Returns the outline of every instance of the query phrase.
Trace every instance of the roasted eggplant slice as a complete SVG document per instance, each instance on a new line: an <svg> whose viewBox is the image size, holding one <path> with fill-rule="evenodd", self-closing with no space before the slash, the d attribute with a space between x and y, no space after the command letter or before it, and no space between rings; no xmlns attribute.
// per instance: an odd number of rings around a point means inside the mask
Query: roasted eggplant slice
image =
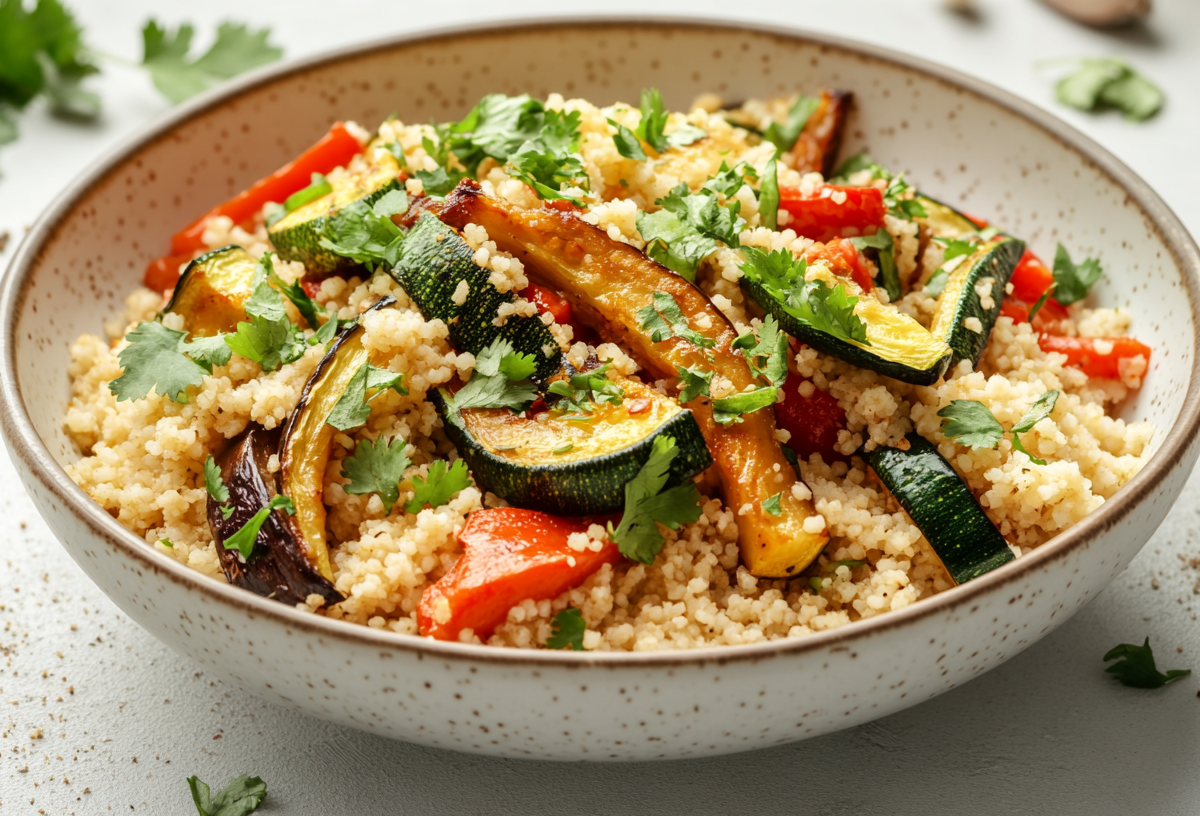
<svg viewBox="0 0 1200 816"><path fill-rule="evenodd" d="M330 448L337 429L327 424L327 420L354 375L370 358L362 342L363 329L361 321L342 331L306 384L299 403L289 419L279 449L281 493L292 499L296 512L288 521L298 538L305 542L314 564L321 574L332 580L332 571L327 544L326 511L323 500L323 489ZM397 302L388 296L367 311L386 308Z"/></svg>
<svg viewBox="0 0 1200 816"><path fill-rule="evenodd" d="M218 461L233 510L229 517L225 518L218 503L210 500L207 511L209 524L217 544L217 553L225 575L231 584L290 605L302 602L311 594L321 595L329 605L345 600L327 576L320 574L311 557L311 550L279 511L270 513L261 528L249 558L245 560L237 549L227 549L223 544L276 496L275 479L268 469L268 461L277 450L280 433L252 423Z"/></svg>
<svg viewBox="0 0 1200 816"><path fill-rule="evenodd" d="M799 173L820 172L827 180L834 174L848 112L854 96L849 92L825 90L820 94L818 107L810 117L791 151L795 159L795 168Z"/></svg>
<svg viewBox="0 0 1200 816"><path fill-rule="evenodd" d="M532 278L559 291L572 302L573 313L604 337L625 347L655 378L676 378L679 367L703 367L728 380L737 393L757 384L743 356L731 346L737 335L732 325L700 289L630 246L613 240L572 212L549 209L524 210L483 194L479 184L466 180L449 196L440 218L458 229L469 223L481 224L500 248L521 259ZM737 513L740 549L744 563L755 576L785 577L797 574L820 553L829 538L825 526L810 500L797 498L792 489L797 477L776 439L773 411L762 410L744 415L741 423L723 426L714 421L710 398L700 397L688 403L712 454L728 506ZM653 304L655 291L670 294L693 328L714 344L708 351L676 336L656 343L639 325L638 311ZM779 495L781 512L776 516L762 507L764 501Z"/></svg>

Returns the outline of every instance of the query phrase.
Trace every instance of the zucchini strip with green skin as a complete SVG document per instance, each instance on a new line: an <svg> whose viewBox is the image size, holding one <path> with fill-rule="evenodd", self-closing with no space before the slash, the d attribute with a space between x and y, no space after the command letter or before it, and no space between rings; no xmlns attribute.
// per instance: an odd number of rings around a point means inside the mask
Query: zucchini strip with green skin
<svg viewBox="0 0 1200 816"><path fill-rule="evenodd" d="M480 486L504 499L512 505L569 517L619 512L623 508L625 484L633 478L649 458L655 437L663 434L674 437L679 453L671 463L667 487L678 485L712 465L712 459L692 413L647 386L628 380L618 381L625 394L621 404L599 403L590 414L565 416L551 410L543 420L502 409L453 409L443 388L428 395L442 417L445 429Z"/></svg>
<svg viewBox="0 0 1200 816"><path fill-rule="evenodd" d="M1003 235L999 235L982 244L948 273L945 287L940 295L930 331L934 337L946 343L954 352L953 365L967 359L973 367L977 365L1000 311L1009 280L1024 251L1024 241ZM990 305L985 309L985 300L990 300Z"/></svg>
<svg viewBox="0 0 1200 816"><path fill-rule="evenodd" d="M476 354L487 347L498 337L506 338L517 352L533 355L537 365L536 379L544 381L556 374L561 366L562 351L548 328L537 316L509 316L501 326L494 325L499 307L517 301L513 292L501 293L488 280L490 272L474 263L474 251L458 233L438 220L432 213L423 212L405 239L396 266L389 271L428 320L441 319L448 327L450 340L456 349ZM457 304L455 296L463 282L469 287L465 300Z"/></svg>
<svg viewBox="0 0 1200 816"><path fill-rule="evenodd" d="M323 500L324 481L331 445L338 430L327 424L327 420L355 373L369 361L369 354L362 342L363 326L360 320L340 334L309 379L298 404L288 420L279 449L281 493L293 500L296 512L285 520L296 537L305 544L309 558L321 575L332 581L333 575L328 550L326 524L327 513ZM367 312L390 307L395 299L386 297Z"/></svg>
<svg viewBox="0 0 1200 816"><path fill-rule="evenodd" d="M175 287L171 299L163 312L179 314L184 320L184 326L192 336L211 336L235 331L237 323L245 320L244 304L252 295L257 261L240 246L230 245L202 254L188 264Z"/></svg>
<svg viewBox="0 0 1200 816"><path fill-rule="evenodd" d="M217 545L216 551L223 570L230 583L289 605L304 602L310 594L319 594L329 605L345 600L328 578L320 573L310 559L307 543L297 537L281 512L270 512L260 530L249 559L244 559L238 549L227 549L224 544L276 495L276 478L269 471L268 460L277 450L280 432L251 423L218 460L232 511L227 519L220 509L221 505L210 496L207 509L208 522Z"/></svg>
<svg viewBox="0 0 1200 816"><path fill-rule="evenodd" d="M458 229L471 222L483 226L497 246L521 259L532 278L563 293L572 303L573 313L609 340L623 346L655 378L674 379L680 367L702 367L730 380L735 393L759 385L741 354L731 347L737 335L732 325L700 289L628 245L615 241L575 213L549 209L526 210L484 195L479 185L468 180L461 183L446 201L439 217ZM752 574L765 577L786 577L798 574L822 551L829 538L824 522L809 499L797 499L791 488L798 480L775 435L774 412L761 410L742 416L742 422L723 427L714 421L710 397L697 397L688 404L711 452L728 507L736 514L742 560ZM671 295L694 330L715 343L707 352L678 336L655 343L639 325L638 310L652 304L655 291ZM781 511L777 516L763 509L762 502L779 495Z"/></svg>
<svg viewBox="0 0 1200 816"><path fill-rule="evenodd" d="M930 442L915 433L906 436L910 449L879 447L864 456L884 484L924 535L954 581L964 583L1013 560L1014 556L1006 541L982 509L966 483Z"/></svg>

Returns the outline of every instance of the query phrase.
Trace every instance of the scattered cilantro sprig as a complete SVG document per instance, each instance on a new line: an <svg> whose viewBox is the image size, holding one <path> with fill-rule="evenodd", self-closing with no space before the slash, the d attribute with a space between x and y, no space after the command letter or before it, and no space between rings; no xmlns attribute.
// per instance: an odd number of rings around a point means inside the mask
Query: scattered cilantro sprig
<svg viewBox="0 0 1200 816"><path fill-rule="evenodd" d="M118 401L141 399L154 392L167 396L171 401L184 403L188 401L187 388L201 384L204 375L211 372L211 364L206 366L188 356L189 344L186 340L186 332L168 328L157 322L147 321L139 324L126 335L128 345L118 353L118 360L124 372L109 383L109 388Z"/></svg>
<svg viewBox="0 0 1200 816"><path fill-rule="evenodd" d="M408 394L408 390L402 385L403 374L377 367L368 362L360 366L355 372L326 420L327 424L342 431L358 427L366 423L370 416L371 408L370 403L376 398L390 389L400 394ZM367 391L376 392L368 397Z"/></svg>
<svg viewBox="0 0 1200 816"><path fill-rule="evenodd" d="M233 507L229 504L230 496L228 489L223 480L220 467L216 463L213 456L209 454L204 465L204 471L206 490L209 497L219 502L218 508L222 514L223 518L228 519L233 511Z"/></svg>
<svg viewBox="0 0 1200 816"><path fill-rule="evenodd" d="M1157 86L1119 57L1095 58L1082 57L1065 60L1075 65L1075 69L1056 83L1055 90L1056 99L1062 104L1082 111L1094 112L1112 109L1119 110L1128 121L1141 122L1153 117L1161 108L1165 101L1165 95ZM1061 65L1061 59L1052 62Z"/></svg>
<svg viewBox="0 0 1200 816"><path fill-rule="evenodd" d="M568 380L557 380L550 384L548 392L561 398L553 406L554 411L569 415L584 415L592 413L595 406L603 403L620 404L624 398L624 390L605 375L611 367L611 362L607 361L597 368L574 374Z"/></svg>
<svg viewBox="0 0 1200 816"><path fill-rule="evenodd" d="M859 298L849 295L840 282L831 288L822 280L806 281L807 263L805 258L796 259L788 250L778 250L768 253L754 247L745 247L743 251L745 260L740 268L749 279L763 286L769 295L781 302L792 317L841 340L870 345L864 321L853 312Z"/></svg>
<svg viewBox="0 0 1200 816"><path fill-rule="evenodd" d="M343 460L342 477L349 481L341 487L346 493L359 495L373 493L379 496L384 506L386 515L390 513L399 496L399 484L411 462L406 453L407 444L399 438L393 438L390 442L386 439L375 440L361 439L357 443L355 453Z"/></svg>
<svg viewBox="0 0 1200 816"><path fill-rule="evenodd" d="M289 515L295 515L295 507L291 498L281 495L276 495L269 501L268 505L258 511L240 528L223 542L224 548L230 550L238 550L244 559L250 559L259 533L271 512L278 509L282 509Z"/></svg>
<svg viewBox="0 0 1200 816"><path fill-rule="evenodd" d="M267 797L267 786L261 778L241 776L232 780L213 797L208 786L194 775L187 779L195 806L200 816L250 816Z"/></svg>
<svg viewBox="0 0 1200 816"><path fill-rule="evenodd" d="M1097 258L1088 258L1078 264L1073 263L1065 247L1060 242L1057 246L1053 265L1054 287L1054 298L1064 306L1085 299L1090 289L1104 274Z"/></svg>
<svg viewBox="0 0 1200 816"><path fill-rule="evenodd" d="M542 129L538 136L523 143L507 160L507 172L530 186L540 198L547 200L565 200L582 207L582 202L579 198L563 194L561 190L563 185L576 186L588 189L589 181L582 161L576 154L579 148L579 127L582 115L578 110L567 113L554 110L545 110Z"/></svg>
<svg viewBox="0 0 1200 816"><path fill-rule="evenodd" d="M498 337L477 355L475 367L469 380L450 400L454 409L463 410L470 408L508 408L514 411L521 411L537 397L536 389L529 379L537 368L533 355L522 354L514 351L512 344L506 338Z"/></svg>
<svg viewBox="0 0 1200 816"><path fill-rule="evenodd" d="M405 190L392 190L370 205L361 200L349 204L327 221L318 242L321 247L335 254L366 266L372 270L382 264L395 266L404 235L390 217L405 213L409 207Z"/></svg>
<svg viewBox="0 0 1200 816"><path fill-rule="evenodd" d="M639 328L649 334L651 341L655 343L662 342L672 337L679 337L702 349L709 349L715 347L715 341L690 328L688 321L674 297L667 292L655 291L652 304L640 308L636 313Z"/></svg>
<svg viewBox="0 0 1200 816"><path fill-rule="evenodd" d="M793 148L807 123L820 105L820 98L800 95L789 109L784 123L772 122L763 133L764 140L774 144L780 152L788 152Z"/></svg>
<svg viewBox="0 0 1200 816"><path fill-rule="evenodd" d="M584 651L583 638L587 628L586 622L583 618L581 610L573 607L569 607L556 614L552 621L552 632L546 643L547 647L553 649L570 649L576 651Z"/></svg>
<svg viewBox="0 0 1200 816"><path fill-rule="evenodd" d="M1118 661L1106 667L1105 671L1127 686L1146 689L1159 688L1175 680L1191 674L1191 669L1168 670L1165 674L1158 671L1150 645L1148 636L1142 646L1126 643L1120 644L1107 652L1103 657L1104 662Z"/></svg>
<svg viewBox="0 0 1200 816"><path fill-rule="evenodd" d="M684 123L669 135L664 132L669 115L665 110L660 92L656 89L646 89L641 92L640 107L640 121L633 131L609 118L608 122L619 131L613 138L619 153L626 158L645 161L647 157L641 142L647 143L657 154L665 153L673 147L681 147L691 144L707 135L705 131L688 123Z"/></svg>
<svg viewBox="0 0 1200 816"><path fill-rule="evenodd" d="M639 211L636 220L638 231L647 243L645 251L648 256L691 281L695 279L700 262L717 248L715 241L719 240L731 247L740 246L739 235L746 225L746 221L739 216L741 201L733 201L721 206L716 193L703 191L692 195L686 183L681 183L666 196L654 202L663 209L649 214Z"/></svg>
<svg viewBox="0 0 1200 816"><path fill-rule="evenodd" d="M665 545L665 540L657 525L661 524L675 531L683 524L695 522L701 515L700 496L691 480L664 491L670 466L679 452L674 436L658 435L654 440L650 456L634 478L626 484L624 510L620 523L615 530L609 522L609 535L624 556L644 564L650 564Z"/></svg>
<svg viewBox="0 0 1200 816"><path fill-rule="evenodd" d="M1005 435L1004 429L987 406L977 400L955 400L937 413L944 419L942 431L947 438L955 439L959 444L975 449L996 447ZM1050 415L1060 394L1058 390L1050 390L1041 395L1011 430L1013 447L1027 456L1033 464L1044 466L1046 461L1035 457L1026 450L1021 442L1019 434L1028 432L1039 422Z"/></svg>
<svg viewBox="0 0 1200 816"><path fill-rule="evenodd" d="M756 335L752 332L737 337L731 346L736 349L742 349L754 375L765 379L772 385L779 386L783 384L787 374L787 356L788 342L787 335L780 330L778 322L773 315L767 314L763 320Z"/></svg>
<svg viewBox="0 0 1200 816"><path fill-rule="evenodd" d="M418 513L427 505L433 509L448 503L453 496L472 484L465 461L459 458L448 470L444 460L438 460L429 465L427 477L414 476L412 480L414 492L414 496L406 505L405 510L409 513Z"/></svg>

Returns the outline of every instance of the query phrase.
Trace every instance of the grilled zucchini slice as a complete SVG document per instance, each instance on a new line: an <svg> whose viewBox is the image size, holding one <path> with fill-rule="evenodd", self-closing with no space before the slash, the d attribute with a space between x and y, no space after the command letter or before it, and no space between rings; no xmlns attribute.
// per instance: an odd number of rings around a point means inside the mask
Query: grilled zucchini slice
<svg viewBox="0 0 1200 816"><path fill-rule="evenodd" d="M189 263L176 285L171 300L163 311L182 315L186 329L194 336L208 336L235 331L237 323L246 319L244 304L252 295L257 261L240 246L230 245L203 254Z"/></svg>

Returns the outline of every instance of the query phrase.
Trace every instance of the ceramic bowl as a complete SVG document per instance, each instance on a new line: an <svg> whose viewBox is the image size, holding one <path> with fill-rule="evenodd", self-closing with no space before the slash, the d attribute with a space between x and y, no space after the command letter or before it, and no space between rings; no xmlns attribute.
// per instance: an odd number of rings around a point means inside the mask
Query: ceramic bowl
<svg viewBox="0 0 1200 816"><path fill-rule="evenodd" d="M104 592L148 631L228 682L280 705L391 737L465 751L553 759L624 760L718 754L807 738L870 720L934 697L1010 658L1061 624L1119 573L1153 533L1177 497L1197 457L1200 383L1197 377L1198 249L1163 202L1120 161L1047 113L986 84L911 57L825 36L692 22L607 20L465 29L375 43L264 71L180 107L89 170L58 198L28 235L2 285L0 423L25 485L61 543ZM78 454L61 427L68 390L68 345L81 331L97 332L174 230L311 144L335 118L374 124L394 110L405 120L455 119L484 93L561 93L603 103L635 99L644 86L658 86L671 106L683 106L703 90L734 99L830 86L852 90L858 100L845 151L868 147L884 165L904 169L930 193L1000 222L1047 255L1060 239L1081 255L1100 255L1110 273L1096 289L1096 301L1130 309L1138 336L1155 350L1144 388L1124 406L1124 416L1156 422L1155 453L1143 471L1097 512L1045 546L973 582L891 614L801 639L667 654L588 654L505 650L428 641L313 616L200 576L148 547L92 502L62 471Z"/></svg>

